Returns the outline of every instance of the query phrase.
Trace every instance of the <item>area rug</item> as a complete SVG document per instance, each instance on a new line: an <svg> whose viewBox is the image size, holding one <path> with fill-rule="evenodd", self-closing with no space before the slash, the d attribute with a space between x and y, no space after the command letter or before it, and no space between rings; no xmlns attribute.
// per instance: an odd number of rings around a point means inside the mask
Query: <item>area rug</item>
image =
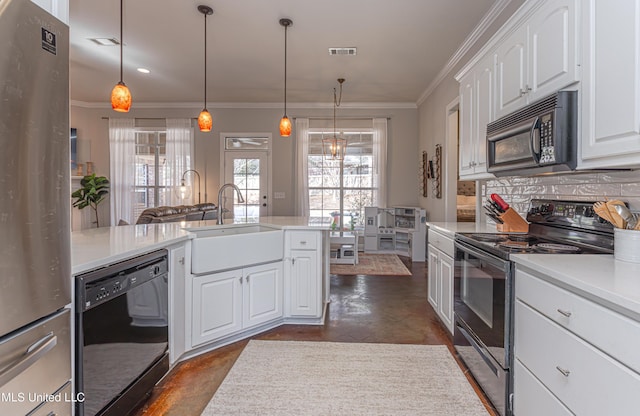
<svg viewBox="0 0 640 416"><path fill-rule="evenodd" d="M359 253L358 257L359 261L357 265L343 264L330 264L330 274L351 275L382 275L411 276L410 272L396 254L373 254Z"/></svg>
<svg viewBox="0 0 640 416"><path fill-rule="evenodd" d="M444 415L487 416L487 411L445 346L282 341L261 341L251 340L245 348L202 414L206 416L231 415L406 415L440 416Z"/></svg>

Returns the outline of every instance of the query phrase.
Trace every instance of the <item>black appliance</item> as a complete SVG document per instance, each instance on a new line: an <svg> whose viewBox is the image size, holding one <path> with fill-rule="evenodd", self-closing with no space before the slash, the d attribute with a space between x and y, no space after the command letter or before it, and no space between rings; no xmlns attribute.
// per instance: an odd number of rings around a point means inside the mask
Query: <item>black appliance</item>
<svg viewBox="0 0 640 416"><path fill-rule="evenodd" d="M168 263L166 250L160 250L81 275L76 278L77 309L76 314L76 391L84 400L76 402L76 416L113 415L127 415L144 400L158 380L164 376L169 369L168 348Z"/></svg>
<svg viewBox="0 0 640 416"><path fill-rule="evenodd" d="M507 115L487 125L487 145L488 171L498 176L531 174L575 170L577 161L577 91L560 91L533 103L517 111Z"/></svg>
<svg viewBox="0 0 640 416"><path fill-rule="evenodd" d="M613 227L594 213L592 202L576 201L561 201L537 199L532 201L527 217L530 224L528 233L459 233L455 234L454 305L455 324L454 347L488 397L501 415L511 415L512 381L510 371L512 364L514 273L514 266L510 258L511 254L531 253L542 254L613 254Z"/></svg>

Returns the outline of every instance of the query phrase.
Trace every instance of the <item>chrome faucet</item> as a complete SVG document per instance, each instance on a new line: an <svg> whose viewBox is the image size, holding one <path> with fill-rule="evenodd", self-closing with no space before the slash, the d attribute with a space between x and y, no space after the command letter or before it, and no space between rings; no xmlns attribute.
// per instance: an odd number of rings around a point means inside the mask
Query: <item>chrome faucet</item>
<svg viewBox="0 0 640 416"><path fill-rule="evenodd" d="M225 183L219 190L218 195L217 218L217 224L219 225L223 224L223 210L222 203L223 205L222 199L224 192L225 188L232 187L237 192L238 200L241 204L245 202L240 190L235 184L231 183Z"/></svg>

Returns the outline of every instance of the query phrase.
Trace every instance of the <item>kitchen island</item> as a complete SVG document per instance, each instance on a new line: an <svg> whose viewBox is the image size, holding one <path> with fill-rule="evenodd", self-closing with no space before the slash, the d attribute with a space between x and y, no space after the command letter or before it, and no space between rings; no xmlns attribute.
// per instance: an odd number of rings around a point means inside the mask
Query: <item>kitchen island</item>
<svg viewBox="0 0 640 416"><path fill-rule="evenodd" d="M172 363L284 324L323 324L329 297L329 229L327 225L317 224L304 217L262 217L259 223L251 224L230 221L218 226L214 221L196 221L175 223L132 225L85 230L72 233L72 271L74 276L102 268L161 249L167 249L169 254L169 288L168 299L170 359ZM209 243L211 247L223 247L226 242L237 242L239 237L245 241L231 254L227 252L218 263L215 251L202 250ZM260 245L251 244L267 236L276 240L267 240L270 250L262 250ZM193 249L197 242L199 249L196 253ZM263 251L270 251L268 257L264 257Z"/></svg>

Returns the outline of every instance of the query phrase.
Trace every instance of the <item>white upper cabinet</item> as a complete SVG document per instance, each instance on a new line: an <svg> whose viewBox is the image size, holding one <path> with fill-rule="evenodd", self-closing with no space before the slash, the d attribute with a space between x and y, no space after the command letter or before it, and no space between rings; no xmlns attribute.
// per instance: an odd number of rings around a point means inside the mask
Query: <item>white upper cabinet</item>
<svg viewBox="0 0 640 416"><path fill-rule="evenodd" d="M518 23L511 34L498 44L496 51L497 61L497 97L495 118L499 118L543 97L572 84L580 79L577 48L579 11L577 0L550 0L545 2L522 22Z"/></svg>
<svg viewBox="0 0 640 416"><path fill-rule="evenodd" d="M581 39L584 65L583 80L581 84L581 159L578 163L578 169L640 167L640 18L640 0L617 0L613 2L607 2L595 0L585 0L582 5L584 34Z"/></svg>
<svg viewBox="0 0 640 416"><path fill-rule="evenodd" d="M495 69L494 54L485 57L470 73L460 80L460 117L459 174L462 180L494 178L492 174L487 173L486 146L486 126L493 118L494 113Z"/></svg>

